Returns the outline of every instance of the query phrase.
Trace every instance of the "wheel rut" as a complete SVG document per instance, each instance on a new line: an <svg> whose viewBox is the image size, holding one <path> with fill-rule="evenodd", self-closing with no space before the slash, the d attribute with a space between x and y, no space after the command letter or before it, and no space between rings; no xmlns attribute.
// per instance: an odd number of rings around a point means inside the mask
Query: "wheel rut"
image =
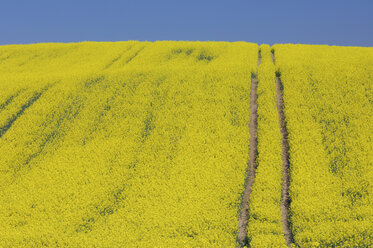
<svg viewBox="0 0 373 248"><path fill-rule="evenodd" d="M4 103L0 104L0 113L10 104L11 104L14 99L19 95L22 90L17 91L15 94L14 94L7 98Z"/></svg>
<svg viewBox="0 0 373 248"><path fill-rule="evenodd" d="M31 98L23 105L21 107L18 111L18 112L13 115L7 122L4 126L0 127L0 138L11 128L14 123L19 117L23 115L23 113L37 101L45 91L47 91L50 86L51 85L48 85L40 91L39 92L35 92ZM12 98L11 101L13 100Z"/></svg>
<svg viewBox="0 0 373 248"><path fill-rule="evenodd" d="M135 54L130 57L130 58L126 60L125 64L127 64L131 62L134 58L138 56L138 54L146 47L144 46L142 47L135 52Z"/></svg>
<svg viewBox="0 0 373 248"><path fill-rule="evenodd" d="M290 247L293 242L293 236L290 227L290 223L289 210L291 201L289 193L290 178L289 157L289 150L288 133L284 111L283 90L283 85L281 81L281 75L278 70L276 73L276 98L277 108L279 116L280 129L282 137L282 161L283 167L282 194L281 209L282 215L282 219L283 231L287 246ZM271 54L273 63L275 63L275 55L273 49Z"/></svg>
<svg viewBox="0 0 373 248"><path fill-rule="evenodd" d="M126 49L118 56L111 61L105 66L104 70L108 69L119 60L130 50L134 47L132 46L130 46L130 47Z"/></svg>
<svg viewBox="0 0 373 248"><path fill-rule="evenodd" d="M245 182L245 189L243 195L241 206L239 221L239 233L238 237L239 247L244 247L248 245L248 239L247 230L249 214L249 201L250 195L252 191L252 186L254 182L255 176L257 148L257 89L258 80L256 74L252 74L251 79L250 105L250 123L249 125L250 139L249 143L250 147L249 156L249 160ZM260 50L258 56L258 66L260 65L261 59Z"/></svg>

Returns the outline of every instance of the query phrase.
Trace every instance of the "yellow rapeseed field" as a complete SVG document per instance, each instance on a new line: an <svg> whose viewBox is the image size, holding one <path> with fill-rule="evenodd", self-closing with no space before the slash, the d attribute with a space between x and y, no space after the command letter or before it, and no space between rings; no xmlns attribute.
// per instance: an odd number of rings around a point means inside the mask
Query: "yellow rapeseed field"
<svg viewBox="0 0 373 248"><path fill-rule="evenodd" d="M238 215L248 158L249 140L249 94L251 73L256 71L258 45L249 43L203 42L135 42L101 43L86 42L75 44L48 44L5 46L0 47L0 179L0 247L235 247L238 228Z"/></svg>
<svg viewBox="0 0 373 248"><path fill-rule="evenodd" d="M291 180L290 187L291 204L290 209L291 215L290 219L294 237L294 242L300 247L373 247L373 104L373 48L368 48L295 45L274 45L276 69L280 71L284 89L285 113L289 135Z"/></svg>
<svg viewBox="0 0 373 248"><path fill-rule="evenodd" d="M291 247L373 247L373 55L373 48L316 46L306 45L260 45L243 42L184 42L168 41L148 42L111 42L54 43L0 46L0 247L244 247L289 247L285 227L289 227ZM283 166L284 139L276 103L280 97L276 91L276 75L282 82L283 109L289 146L289 174ZM250 118L257 115L256 135L255 176L251 177L248 169L250 149L254 149L250 143ZM257 113L250 113L250 98L252 78L257 78ZM290 179L288 218L284 211L284 172ZM248 206L246 230L239 224L245 202ZM246 180L253 180L247 201L242 201L245 189L250 183ZM239 240L243 231L247 239ZM258 51L261 57L258 65Z"/></svg>

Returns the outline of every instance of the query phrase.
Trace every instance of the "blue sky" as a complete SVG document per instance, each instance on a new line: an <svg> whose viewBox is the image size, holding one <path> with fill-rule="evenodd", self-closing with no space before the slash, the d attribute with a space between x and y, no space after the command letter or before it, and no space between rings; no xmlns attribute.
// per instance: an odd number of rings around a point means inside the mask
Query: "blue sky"
<svg viewBox="0 0 373 248"><path fill-rule="evenodd" d="M0 45L7 44L50 42L104 41L143 40L153 41L158 40L243 41L268 44L283 43L322 44L353 46L373 46L373 0L322 0L275 1L245 0L198 0L116 0L97 1L69 0L54 0L44 1L0 0Z"/></svg>

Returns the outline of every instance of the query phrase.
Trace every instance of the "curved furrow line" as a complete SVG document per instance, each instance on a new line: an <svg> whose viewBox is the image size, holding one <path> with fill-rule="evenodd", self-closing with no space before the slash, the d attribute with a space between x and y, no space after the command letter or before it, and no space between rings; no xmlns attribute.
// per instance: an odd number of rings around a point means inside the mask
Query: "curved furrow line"
<svg viewBox="0 0 373 248"><path fill-rule="evenodd" d="M40 91L35 93L34 94L24 105L22 105L20 110L14 115L8 121L4 126L0 127L0 138L11 128L13 124L19 117L23 115L23 113L37 101L41 96L50 86L51 85L48 85Z"/></svg>
<svg viewBox="0 0 373 248"><path fill-rule="evenodd" d="M131 62L134 58L138 56L138 54L146 47L144 46L142 47L132 56L126 60L125 64L127 64Z"/></svg>
<svg viewBox="0 0 373 248"><path fill-rule="evenodd" d="M108 69L119 60L129 51L133 48L133 45L123 51L121 54L116 57L111 61L104 67L104 70Z"/></svg>

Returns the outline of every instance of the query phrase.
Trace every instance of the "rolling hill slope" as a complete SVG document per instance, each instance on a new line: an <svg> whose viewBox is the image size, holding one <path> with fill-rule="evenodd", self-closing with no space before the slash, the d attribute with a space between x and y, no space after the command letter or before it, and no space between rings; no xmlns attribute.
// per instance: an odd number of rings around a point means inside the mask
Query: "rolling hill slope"
<svg viewBox="0 0 373 248"><path fill-rule="evenodd" d="M60 43L0 46L0 247L369 247L373 246L373 169L372 165L373 115L373 48L296 45L260 45L243 42L129 42L104 42Z"/></svg>

